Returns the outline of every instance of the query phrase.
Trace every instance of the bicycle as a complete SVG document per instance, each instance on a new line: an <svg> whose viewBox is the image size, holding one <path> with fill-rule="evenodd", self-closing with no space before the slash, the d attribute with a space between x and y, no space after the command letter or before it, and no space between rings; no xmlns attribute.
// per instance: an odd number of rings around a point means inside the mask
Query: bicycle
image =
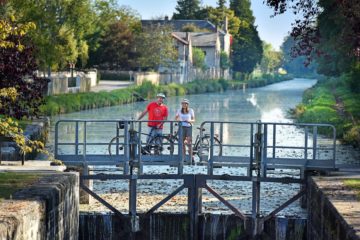
<svg viewBox="0 0 360 240"><path fill-rule="evenodd" d="M140 150L142 155L159 155L164 154L164 150L163 145L165 144L161 141L166 141L166 138L160 139L160 135L154 136L145 133L139 132L134 129L133 123L127 122L130 126L128 130L129 134L128 136L129 138L128 142L129 146L129 150L130 156L135 156L137 153L136 149L138 144L140 144ZM111 158L113 154L112 151L112 146L114 145L118 146L117 150L117 154L124 150L125 140L125 135L120 135L112 138L108 145L108 152ZM144 135L150 137L145 146L142 146L140 135ZM119 121L117 125L118 130L125 129L125 121ZM173 155L173 151L169 153ZM169 142L167 141L165 145Z"/></svg>
<svg viewBox="0 0 360 240"><path fill-rule="evenodd" d="M178 145L178 140L179 130L172 133L165 135L158 136L154 137L150 142L149 140L149 145L156 149L160 154L166 149L170 152L168 153L173 154L175 146ZM193 146L193 156L197 155L200 159L207 154L209 154L211 142L211 138L210 134L203 134L202 138L200 134L198 134L195 139ZM222 156L222 145L217 135L215 135L213 145L213 154L216 156ZM206 131L205 128L196 127L200 131ZM168 146L166 148L164 146Z"/></svg>

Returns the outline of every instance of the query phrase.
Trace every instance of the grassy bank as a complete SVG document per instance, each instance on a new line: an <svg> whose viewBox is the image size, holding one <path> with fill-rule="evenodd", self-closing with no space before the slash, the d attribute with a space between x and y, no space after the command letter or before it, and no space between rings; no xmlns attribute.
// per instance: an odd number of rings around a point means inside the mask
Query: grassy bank
<svg viewBox="0 0 360 240"><path fill-rule="evenodd" d="M335 125L337 132L337 137L347 144L351 144L358 147L360 146L360 94L352 92L348 82L347 76L343 76L339 78L328 78L320 80L314 87L305 91L302 104L298 105L294 111L295 116L299 122L310 123L329 123Z"/></svg>
<svg viewBox="0 0 360 240"><path fill-rule="evenodd" d="M149 82L146 82L140 86L135 86L124 89L115 90L110 92L67 94L47 97L45 105L41 106L42 114L50 116L65 113L84 110L88 109L104 107L123 104L137 101L141 98L146 99L152 99L159 92L163 92L168 96L180 96L188 94L195 94L211 92L218 92L225 91L229 89L242 89L244 82L242 81L229 81L221 79L220 80L196 81L182 85L173 83L166 85L155 86ZM291 79L291 76L269 75L265 75L263 76L254 78L246 82L247 87L258 87L273 83Z"/></svg>
<svg viewBox="0 0 360 240"><path fill-rule="evenodd" d="M4 172L6 173L0 173L0 201L3 199L7 199L11 198L11 195L18 190L19 190L34 183L39 179L40 175L35 174L19 173L10 173Z"/></svg>
<svg viewBox="0 0 360 240"><path fill-rule="evenodd" d="M358 200L360 201L360 179L346 179L348 180L344 180L344 184L348 187L349 187L355 191L356 191Z"/></svg>

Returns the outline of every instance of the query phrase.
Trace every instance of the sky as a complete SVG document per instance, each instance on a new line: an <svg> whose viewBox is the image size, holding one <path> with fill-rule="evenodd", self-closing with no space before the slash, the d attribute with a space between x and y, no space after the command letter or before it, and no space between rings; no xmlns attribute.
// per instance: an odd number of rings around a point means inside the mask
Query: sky
<svg viewBox="0 0 360 240"><path fill-rule="evenodd" d="M295 21L295 16L289 11L283 15L272 17L271 16L273 12L270 8L263 4L263 0L251 0L251 6L254 15L256 19L255 23L259 32L259 37L264 41L271 44L278 51L284 39L284 37L288 35L291 29L291 23ZM167 15L171 18L177 4L177 0L118 0L119 5L126 5L137 11L141 15L142 19L150 19L154 17L158 17ZM202 5L206 5L216 7L217 0L202 0Z"/></svg>

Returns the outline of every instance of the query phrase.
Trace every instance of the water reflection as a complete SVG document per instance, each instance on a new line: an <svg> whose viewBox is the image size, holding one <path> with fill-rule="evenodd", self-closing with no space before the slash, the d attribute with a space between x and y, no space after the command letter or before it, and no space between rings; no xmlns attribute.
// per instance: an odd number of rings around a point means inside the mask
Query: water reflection
<svg viewBox="0 0 360 240"><path fill-rule="evenodd" d="M289 122L293 121L286 116L286 112L301 102L304 90L315 84L315 80L296 79L291 81L287 81L256 89L248 89L244 91L229 91L221 93L212 93L186 96L191 102L190 106L194 109L196 116L195 128L199 126L203 121L209 121L254 122L258 120L269 122ZM52 124L61 119L126 119L137 118L149 102L141 102L123 105L90 110L52 117ZM298 185L280 185L272 184L263 184L262 194L264 202L260 204L267 209L272 209L284 202L291 196L298 192ZM212 186L220 192L224 189L224 194L233 197L243 196L242 200L232 203L245 211L251 210L251 186L243 183L227 183ZM241 144L249 144L251 135L248 125L234 127L230 124L224 124L222 139L224 143ZM290 126L291 127L276 128L276 134L283 137L274 139L267 139L270 146L275 140L275 145L286 145L295 142L301 142L305 130ZM115 135L114 126L103 124L92 124L86 133L91 138L91 142L109 141ZM127 192L128 184L120 181L107 181L103 182L94 182L94 190L103 193L116 192L117 197L122 192ZM165 194L161 191L166 190L163 182L143 182L148 195ZM176 110L180 107L181 97L168 97L166 103L169 107L170 120L174 119ZM214 174L245 175L247 170L243 168L221 168L215 170ZM275 153L268 149L268 156L275 155L281 157L288 156L301 157L304 153L297 150L280 151ZM172 173L176 172L175 168L154 166L146 166L143 171L154 174L166 171ZM184 173L191 174L206 174L206 168L197 166L185 166ZM62 140L73 142L75 137L75 126L63 126L62 132L67 132L71 137ZM227 152L224 154L239 156L237 154L250 155L249 149L243 148ZM286 177L293 177L297 172L280 170L269 174ZM204 203L204 208L212 211L219 206L218 201L214 201L214 206L209 203ZM93 149L88 146L87 151L93 150L99 153L106 153L107 149L105 145L101 148ZM81 142L84 135L82 126L79 126L80 130L79 141ZM296 211L291 207L282 211L303 212L299 207ZM114 203L125 203L128 201L116 199ZM271 137L274 131L270 127L268 133ZM308 158L312 157L313 152L308 152ZM215 132L219 132L219 126L215 126ZM176 181L171 181L169 185L175 185ZM308 145L313 144L310 138ZM343 154L351 153L344 150ZM49 138L54 141L53 135ZM74 152L75 148L68 150ZM146 197L145 202L150 202ZM50 133L54 134L54 128ZM80 154L82 149L78 149ZM345 160L350 162L350 158Z"/></svg>
<svg viewBox="0 0 360 240"><path fill-rule="evenodd" d="M301 101L303 91L315 84L315 80L296 79L294 80L271 85L262 88L252 89L248 89L244 92L242 91L229 91L221 93L212 93L186 96L190 101L190 106L194 109L196 117L195 128L205 121L225 121L248 122L254 122L258 120L265 121L291 121L285 117L286 111L294 106ZM53 124L60 119L136 119L145 108L148 102L141 102L123 105L90 110L61 115L57 116L52 119ZM170 97L165 100L169 108L169 120L174 120L176 110L180 108L180 104L182 97ZM235 131L227 126L224 126L223 133L223 141L227 142L236 141L240 138L238 134L243 134L243 130ZM73 127L69 127L66 131L73 131ZM107 132L105 128L102 130Z"/></svg>

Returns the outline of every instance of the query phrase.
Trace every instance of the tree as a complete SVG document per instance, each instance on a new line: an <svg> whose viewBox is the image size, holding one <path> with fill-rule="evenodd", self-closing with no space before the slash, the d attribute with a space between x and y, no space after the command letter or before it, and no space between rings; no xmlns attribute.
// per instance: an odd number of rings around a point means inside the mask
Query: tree
<svg viewBox="0 0 360 240"><path fill-rule="evenodd" d="M39 83L35 84L34 83L37 79L33 78L31 83L29 77L31 76L25 76L28 78L24 85L18 77L26 77L20 75L31 73L31 69L26 69L34 64L24 65L17 65L18 68L9 67L8 64L12 64L18 60L22 63L30 63L22 60L29 59L28 52L29 54L28 47L22 41L27 31L35 26L33 23L17 24L14 23L15 18L11 16L9 21L5 19L0 19L0 91L0 111L0 136L11 137L19 148L21 153L31 152L34 150L42 151L44 147L44 144L38 141L33 141L25 138L23 134L22 129L18 127L18 122L7 115L6 109L12 109L11 114L18 108L13 105L19 106L19 96L23 98L25 94L34 94L35 100L30 97L29 101L33 101L40 103L38 100L39 94L33 91L39 91L41 95L43 89ZM22 102L22 109L26 109L27 102ZM11 71L15 71L15 73L8 73L9 69ZM8 78L15 75L16 79ZM27 91L29 88L33 90L32 92ZM40 88L33 87L34 85L40 87ZM44 85L47 82L43 81Z"/></svg>
<svg viewBox="0 0 360 240"><path fill-rule="evenodd" d="M26 39L25 33L31 28L26 24L16 24L13 19L9 21L2 19L0 22L0 76L0 89L14 88L18 94L15 102L6 98L2 99L2 105L7 107L0 108L0 114L15 117L19 119L23 117L37 116L39 111L39 106L43 103L44 99L43 97L47 87L47 79L38 78L35 73L37 67L35 59L33 55L33 48ZM33 24L28 25L33 27Z"/></svg>
<svg viewBox="0 0 360 240"><path fill-rule="evenodd" d="M227 53L223 51L220 54L220 67L222 71L222 75L224 75L224 71L230 68L231 66L230 58L229 57Z"/></svg>
<svg viewBox="0 0 360 240"><path fill-rule="evenodd" d="M238 30L240 26L240 19L234 15L234 11L226 8L220 9L221 8L206 7L201 10L201 18L203 19L207 19L214 24L219 28L224 29L225 27L225 22L226 16L228 19L228 29L230 33L230 34L235 35L238 33Z"/></svg>
<svg viewBox="0 0 360 240"><path fill-rule="evenodd" d="M175 67L174 64L177 64L178 53L174 45L173 39L171 34L172 30L170 26L166 25L152 25L143 29L136 37L136 42L135 44L137 57L136 62L138 67L142 68L153 69L158 69L161 67Z"/></svg>
<svg viewBox="0 0 360 240"><path fill-rule="evenodd" d="M132 61L134 57L135 37L132 31L125 23L121 21L117 21L110 25L108 30L105 35L100 42L100 46L97 50L97 58L92 62L100 66L104 66L108 67L112 69L130 69L135 65Z"/></svg>
<svg viewBox="0 0 360 240"><path fill-rule="evenodd" d="M88 36L87 40L89 44L90 49L88 66L92 66L96 65L101 67L106 65L107 67L110 66L126 69L133 67L136 56L134 56L135 40L135 35L140 32L141 26L140 17L137 12L128 7L120 7L113 1L107 2L109 1L98 0L95 6L96 18L95 22L96 29L92 35Z"/></svg>
<svg viewBox="0 0 360 240"><path fill-rule="evenodd" d="M220 9L226 9L226 5L225 7L226 3L226 0L218 0L217 3L217 8Z"/></svg>
<svg viewBox="0 0 360 240"><path fill-rule="evenodd" d="M264 73L272 73L277 70L276 69L280 67L282 55L281 52L275 51L275 50L270 43L263 42L263 56L262 58L259 66L261 71Z"/></svg>
<svg viewBox="0 0 360 240"><path fill-rule="evenodd" d="M297 76L301 76L312 75L316 74L316 62L312 61L309 65L305 66L304 63L306 61L306 57L302 56L295 57L295 58L291 56L292 50L292 48L295 44L293 37L289 36L287 36L282 44L280 48L281 49L283 58L282 59L282 67L289 73L293 74Z"/></svg>
<svg viewBox="0 0 360 240"><path fill-rule="evenodd" d="M234 11L236 17L238 17L241 21L245 20L249 23L253 25L255 22L255 18L251 9L251 4L249 0L230 0L230 9Z"/></svg>
<svg viewBox="0 0 360 240"><path fill-rule="evenodd" d="M230 0L230 9L234 11L236 17L240 18L240 25L237 33L234 37L232 57L233 69L234 70L242 73L246 76L253 71L255 67L261 60L263 52L262 45L256 26L254 26L255 19L252 12L250 8L250 0Z"/></svg>
<svg viewBox="0 0 360 240"><path fill-rule="evenodd" d="M199 48L194 47L192 48L193 54L193 65L195 68L204 69L205 67L205 53Z"/></svg>
<svg viewBox="0 0 360 240"><path fill-rule="evenodd" d="M178 0L175 9L177 12L174 13L172 18L175 19L197 19L197 13L199 12L200 8L200 1L198 0Z"/></svg>
<svg viewBox="0 0 360 240"><path fill-rule="evenodd" d="M360 1L345 0L341 1L331 0L328 1L324 0L317 1L311 0L299 0L295 1L287 0L266 0L267 4L274 9L275 15L283 13L289 9L295 13L301 15L303 19L299 19L295 21L291 34L295 41L295 45L292 49L292 57L305 56L307 60L306 64L309 64L312 60L316 58L319 64L319 70L323 73L330 75L338 75L342 72L349 72L359 61L360 52L359 54L360 44L359 38L360 32Z"/></svg>
<svg viewBox="0 0 360 240"><path fill-rule="evenodd" d="M8 13L16 13L19 17L19 22L34 22L37 28L29 32L29 35L36 47L36 57L42 69L54 70L64 68L70 62L76 62L78 58L82 59L82 62L86 61L88 54L88 49L87 42L84 40L86 35L90 34L94 30L93 25L93 13L91 7L90 1L86 0L62 0L56 1L38 0L35 5L32 0L8 0L8 7L13 10Z"/></svg>
<svg viewBox="0 0 360 240"><path fill-rule="evenodd" d="M257 29L252 25L244 21L240 26L238 35L234 38L232 58L233 70L242 73L246 76L252 72L257 64L261 61L262 56L263 52L262 46L262 42L258 35Z"/></svg>

